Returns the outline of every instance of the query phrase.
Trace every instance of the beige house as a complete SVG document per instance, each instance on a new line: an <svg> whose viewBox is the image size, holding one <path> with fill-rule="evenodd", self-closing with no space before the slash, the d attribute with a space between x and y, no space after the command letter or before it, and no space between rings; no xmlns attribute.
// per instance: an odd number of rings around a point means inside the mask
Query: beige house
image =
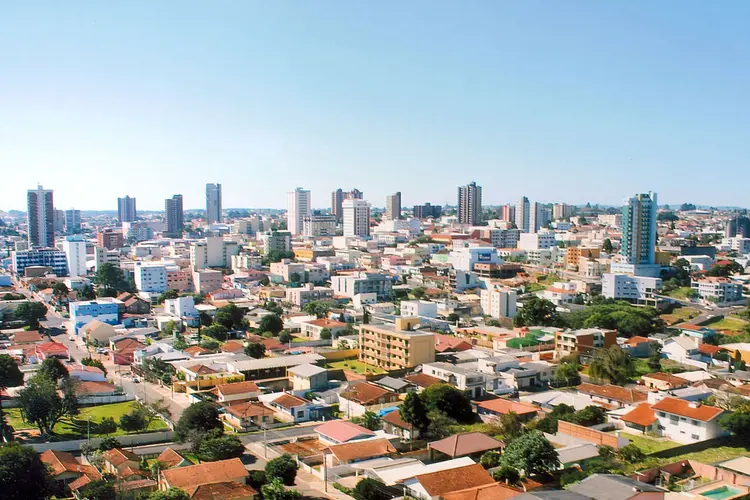
<svg viewBox="0 0 750 500"><path fill-rule="evenodd" d="M224 407L224 412L221 416L225 423L236 431L245 432L259 428L264 424L271 424L274 420L274 411L261 403L257 402L243 402Z"/></svg>
<svg viewBox="0 0 750 500"><path fill-rule="evenodd" d="M294 391L308 391L321 390L327 388L328 384L328 374L327 370L318 366L311 364L306 364L293 367L288 369L289 378Z"/></svg>
<svg viewBox="0 0 750 500"><path fill-rule="evenodd" d="M245 400L258 397L262 392L255 382L239 382L217 385L214 390L217 396L217 401L221 403L231 402L232 401Z"/></svg>
<svg viewBox="0 0 750 500"><path fill-rule="evenodd" d="M321 338L320 335L323 330L326 329L330 330L333 340L340 334L346 331L348 324L342 322L325 318L322 319L318 319L302 323L301 328L301 333L306 337L317 340Z"/></svg>
<svg viewBox="0 0 750 500"><path fill-rule="evenodd" d="M82 335L91 343L98 345L105 346L109 345L110 338L115 337L117 333L114 327L98 320L92 320L81 328Z"/></svg>
<svg viewBox="0 0 750 500"><path fill-rule="evenodd" d="M396 325L361 325L359 333L359 359L364 362L388 370L395 370L410 369L422 364L435 361L435 334L431 332L425 332L413 329L419 322L419 318L396 318Z"/></svg>

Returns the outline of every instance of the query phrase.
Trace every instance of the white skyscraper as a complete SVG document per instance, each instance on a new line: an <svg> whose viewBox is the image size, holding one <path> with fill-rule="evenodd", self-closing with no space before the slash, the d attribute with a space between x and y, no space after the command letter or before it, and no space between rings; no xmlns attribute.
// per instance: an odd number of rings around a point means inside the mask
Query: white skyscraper
<svg viewBox="0 0 750 500"><path fill-rule="evenodd" d="M343 201L342 207L343 213L344 236L370 236L370 204L364 200L356 199L348 199Z"/></svg>
<svg viewBox="0 0 750 500"><path fill-rule="evenodd" d="M288 201L287 226L293 237L303 233L303 219L311 214L311 198L309 190L303 190L300 186L294 191L288 193Z"/></svg>
<svg viewBox="0 0 750 500"><path fill-rule="evenodd" d="M63 243L63 250L65 253L69 272L69 276L73 277L86 276L87 272L86 263L86 244L82 237L78 236L68 236Z"/></svg>
<svg viewBox="0 0 750 500"><path fill-rule="evenodd" d="M221 184L206 184L206 224L219 223L222 221L222 189Z"/></svg>
<svg viewBox="0 0 750 500"><path fill-rule="evenodd" d="M516 206L515 215L515 223L518 229L522 232L529 232L530 228L530 204L528 198L524 196L518 202Z"/></svg>

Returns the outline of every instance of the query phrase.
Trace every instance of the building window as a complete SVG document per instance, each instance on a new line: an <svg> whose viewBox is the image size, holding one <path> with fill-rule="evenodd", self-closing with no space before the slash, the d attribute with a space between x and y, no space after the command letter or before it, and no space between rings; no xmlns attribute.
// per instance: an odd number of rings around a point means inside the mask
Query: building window
<svg viewBox="0 0 750 500"><path fill-rule="evenodd" d="M698 441L700 439L698 435L694 434L692 434L691 437L692 440Z"/></svg>

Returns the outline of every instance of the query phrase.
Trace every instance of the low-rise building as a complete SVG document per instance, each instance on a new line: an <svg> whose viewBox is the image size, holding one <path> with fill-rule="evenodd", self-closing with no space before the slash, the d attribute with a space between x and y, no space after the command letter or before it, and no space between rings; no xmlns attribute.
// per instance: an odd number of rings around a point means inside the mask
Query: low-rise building
<svg viewBox="0 0 750 500"><path fill-rule="evenodd" d="M311 283L307 283L302 286L297 288L287 288L285 291L286 297L286 301L301 309L309 302L323 300L329 300L333 299L333 288L321 286L316 286Z"/></svg>
<svg viewBox="0 0 750 500"><path fill-rule="evenodd" d="M723 303L739 301L743 299L742 292L742 285L734 282L727 278L719 277L707 277L700 279L695 279L691 280L691 289L696 292L702 298L711 302L719 303Z"/></svg>
<svg viewBox="0 0 750 500"><path fill-rule="evenodd" d="M259 402L250 402L235 403L224 407L224 411L221 415L222 420L230 427L235 430L241 432L246 432L258 429L274 422L274 411L263 404Z"/></svg>
<svg viewBox="0 0 750 500"><path fill-rule="evenodd" d="M328 383L328 371L324 368L310 364L307 364L294 367L288 369L289 377L294 391L314 391L327 389Z"/></svg>
<svg viewBox="0 0 750 500"><path fill-rule="evenodd" d="M395 406L399 401L399 396L398 394L368 382L358 382L354 383L350 383L349 387L339 394L339 398L340 410L349 417L360 416L364 415L364 413L373 409L378 410L388 406Z"/></svg>
<svg viewBox="0 0 750 500"><path fill-rule="evenodd" d="M634 276L626 274L621 274L605 273L602 277L602 294L605 298L609 298L617 300L624 300L637 305L655 306L659 302L656 296L661 288L662 282L661 278L657 278L642 276Z"/></svg>
<svg viewBox="0 0 750 500"><path fill-rule="evenodd" d="M326 329L330 331L332 340L334 339L347 330L349 324L325 318L314 320L301 323L301 331L302 335L316 340L321 339L321 332Z"/></svg>
<svg viewBox="0 0 750 500"><path fill-rule="evenodd" d="M119 323L120 319L120 307L122 303L118 300L113 298L100 298L95 300L87 301L73 302L69 304L70 319L76 333L85 325L94 320L97 320L110 325L115 325Z"/></svg>
<svg viewBox="0 0 750 500"><path fill-rule="evenodd" d="M656 414L659 424L660 433L668 439L685 444L708 440L727 434L720 426L717 418L725 412L720 408L704 405L699 402L687 401L671 397L666 397L651 407Z"/></svg>
<svg viewBox="0 0 750 500"><path fill-rule="evenodd" d="M413 325L418 323L418 318L397 318L395 325L374 325L364 324L359 326L359 359L364 362L388 370L395 370L410 369L424 363L429 363L435 361L435 333L418 331L409 330Z"/></svg>
<svg viewBox="0 0 750 500"><path fill-rule="evenodd" d="M617 344L617 331L595 328L586 328L588 329L570 330L563 330L555 332L555 348L558 358L577 352L582 355L592 355L598 349L605 349Z"/></svg>
<svg viewBox="0 0 750 500"><path fill-rule="evenodd" d="M331 277L331 283L335 295L351 298L358 294L375 293L378 301L387 301L391 299L392 285L392 278L384 274L360 272L359 273L348 275L339 275Z"/></svg>

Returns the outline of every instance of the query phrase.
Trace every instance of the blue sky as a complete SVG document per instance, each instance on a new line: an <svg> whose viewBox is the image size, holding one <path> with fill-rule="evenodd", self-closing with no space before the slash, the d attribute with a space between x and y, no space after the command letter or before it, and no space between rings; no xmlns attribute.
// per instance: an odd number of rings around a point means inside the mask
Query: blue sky
<svg viewBox="0 0 750 500"><path fill-rule="evenodd" d="M117 196L136 195L140 209L161 209L165 198L182 192L186 207L202 208L206 181L224 184L224 207L285 207L286 193L298 185L311 189L314 207L328 206L332 189L358 187L375 206L383 206L385 195L400 189L405 204L455 202L456 186L474 180L484 187L484 203L504 203L525 195L534 200L617 204L635 192L658 191L661 202L748 206L747 182L750 160L750 1L453 1L169 2L165 1L71 2L3 2L0 14L0 209L24 209L25 192L39 182L54 190L57 208L115 209Z"/></svg>

